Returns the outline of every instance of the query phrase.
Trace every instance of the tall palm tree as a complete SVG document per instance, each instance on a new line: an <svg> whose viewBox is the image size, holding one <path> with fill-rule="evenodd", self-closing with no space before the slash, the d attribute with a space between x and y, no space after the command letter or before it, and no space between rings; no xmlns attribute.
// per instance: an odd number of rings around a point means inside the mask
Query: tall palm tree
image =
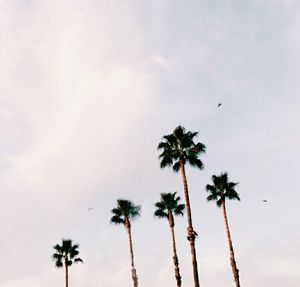
<svg viewBox="0 0 300 287"><path fill-rule="evenodd" d="M206 185L206 191L210 193L210 194L207 198L208 201L216 201L217 206L222 208L223 212L224 219L227 237L229 246L230 254L230 261L233 274L236 283L236 287L240 287L239 274L239 270L237 269L234 252L233 246L231 238L230 232L227 215L225 203L226 199L231 200L240 200L239 196L235 189L238 183L230 182L228 179L228 175L226 172L219 175L220 176L213 175L212 177L213 185Z"/></svg>
<svg viewBox="0 0 300 287"><path fill-rule="evenodd" d="M192 166L201 169L205 168L199 157L201 154L205 153L205 145L199 142L195 144L194 139L198 134L197 132L186 132L185 128L179 125L171 134L163 136L162 140L158 146L158 150L163 150L159 156L160 160L160 167L163 168L170 166L172 167L174 172L181 172L184 190L188 224L187 232L188 234L187 238L190 244L192 260L194 283L195 287L200 287L198 273L195 243L195 239L197 235L193 228L192 221L191 209L185 166L188 162Z"/></svg>
<svg viewBox="0 0 300 287"><path fill-rule="evenodd" d="M66 240L62 239L62 243L61 245L57 244L52 247L55 249L55 253L52 255L52 259L55 261L55 265L58 269L59 268L65 267L65 286L68 287L68 269L73 263L77 263L79 262L83 263L82 259L78 257L79 252L78 250L79 244L74 244L73 246L72 240L68 239Z"/></svg>
<svg viewBox="0 0 300 287"><path fill-rule="evenodd" d="M133 285L134 287L138 287L138 279L134 263L133 245L132 241L131 228L131 220L135 218L140 215L140 211L141 207L139 206L135 206L132 202L128 200L118 199L117 202L117 207L112 209L111 211L113 215L111 219L111 223L118 224L123 224L125 227L128 234L129 240L129 246L131 258L131 269L132 273Z"/></svg>
<svg viewBox="0 0 300 287"><path fill-rule="evenodd" d="M168 219L169 224L171 231L172 240L173 246L173 259L175 267L175 276L177 284L177 287L181 287L181 277L180 273L179 264L176 248L176 243L175 238L174 227L175 223L174 222L174 218L173 214L176 215L183 215L184 210L186 205L182 204L178 204L181 198L175 194L177 193L175 192L173 193L161 193L161 197L159 202L155 203L156 211L155 209L154 216L155 216L159 218L164 218Z"/></svg>

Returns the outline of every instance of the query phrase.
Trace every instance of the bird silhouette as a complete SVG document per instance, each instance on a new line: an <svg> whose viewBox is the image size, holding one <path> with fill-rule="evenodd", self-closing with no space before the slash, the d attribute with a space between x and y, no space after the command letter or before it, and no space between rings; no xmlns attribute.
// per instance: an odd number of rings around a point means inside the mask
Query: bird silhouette
<svg viewBox="0 0 300 287"><path fill-rule="evenodd" d="M216 106L219 107L223 104L221 103L220 103Z"/></svg>
<svg viewBox="0 0 300 287"><path fill-rule="evenodd" d="M268 202L266 201L268 200L263 200L264 203Z"/></svg>
<svg viewBox="0 0 300 287"><path fill-rule="evenodd" d="M90 211L95 210L93 209L95 208L91 207L87 209L89 210L87 211Z"/></svg>

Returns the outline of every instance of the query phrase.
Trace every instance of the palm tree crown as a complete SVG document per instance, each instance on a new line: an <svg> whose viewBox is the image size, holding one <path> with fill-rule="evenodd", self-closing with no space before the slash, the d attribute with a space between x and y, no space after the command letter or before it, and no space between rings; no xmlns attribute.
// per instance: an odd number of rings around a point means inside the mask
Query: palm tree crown
<svg viewBox="0 0 300 287"><path fill-rule="evenodd" d="M155 216L159 218L167 218L169 217L169 213L173 213L176 215L183 215L184 210L186 205L182 204L178 204L181 199L180 197L176 195L177 193L175 192L173 193L161 193L161 198L159 202L155 203L155 207L157 208L154 213L154 217Z"/></svg>
<svg viewBox="0 0 300 287"><path fill-rule="evenodd" d="M72 244L72 240L69 239L65 240L63 239L61 245L57 244L52 247L57 251L53 254L52 258L55 262L55 267L60 268L64 266L70 266L74 263L78 263L79 262L83 263L82 259L78 257L79 251L77 250L79 246L78 244Z"/></svg>
<svg viewBox="0 0 300 287"><path fill-rule="evenodd" d="M141 207L139 206L135 206L132 201L122 199L118 199L117 202L117 207L112 209L111 211L113 215L111 219L111 223L118 224L123 224L125 225L127 220L132 219L133 219L138 216L140 216L140 211Z"/></svg>
<svg viewBox="0 0 300 287"><path fill-rule="evenodd" d="M171 134L163 136L163 140L158 144L158 150L162 150L162 153L158 156L161 160L160 165L162 169L168 166L172 166L173 170L177 173L180 169L180 162L184 165L188 162L192 166L198 167L199 169L203 169L204 166L201 160L198 158L200 154L205 153L206 146L200 142L195 144L194 139L198 134L197 132L186 132L185 128L179 125Z"/></svg>
<svg viewBox="0 0 300 287"><path fill-rule="evenodd" d="M225 199L234 200L240 200L240 198L238 194L235 189L235 188L238 184L239 183L229 182L228 178L228 174L225 172L226 173L222 173L218 176L214 175L212 177L213 185L206 185L206 191L210 193L210 194L207 198L208 201L216 201L217 207L221 207L223 202L225 202Z"/></svg>

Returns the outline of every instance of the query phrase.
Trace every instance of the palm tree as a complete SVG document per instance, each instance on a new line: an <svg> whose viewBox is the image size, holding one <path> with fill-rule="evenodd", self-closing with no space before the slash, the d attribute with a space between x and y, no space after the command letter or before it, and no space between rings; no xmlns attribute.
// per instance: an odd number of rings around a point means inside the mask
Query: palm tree
<svg viewBox="0 0 300 287"><path fill-rule="evenodd" d="M72 244L72 240L68 239L66 240L62 239L62 243L61 245L57 244L52 247L55 249L55 253L53 254L52 258L55 262L55 266L58 268L62 268L64 265L65 269L65 286L68 287L68 269L73 263L77 263L79 262L83 263L82 259L78 257L79 251L77 250L79 246L78 244Z"/></svg>
<svg viewBox="0 0 300 287"><path fill-rule="evenodd" d="M155 207L157 208L154 213L154 217L155 216L159 218L167 218L170 226L173 246L173 259L175 267L175 276L177 284L177 287L181 287L181 277L179 267L179 263L176 248L176 244L174 230L174 218L173 214L178 215L183 215L184 210L186 205L182 204L178 204L181 198L178 196L176 196L176 192L173 193L161 193L161 198L159 202L155 203Z"/></svg>
<svg viewBox="0 0 300 287"><path fill-rule="evenodd" d="M163 136L162 140L158 146L158 150L163 150L159 156L160 160L160 167L164 168L168 166L172 166L174 172L181 172L184 190L188 224L187 232L188 234L187 238L190 244L192 260L194 283L195 287L200 287L197 264L195 244L195 239L197 235L193 228L191 210L185 166L188 162L192 166L201 169L205 168L199 157L201 154L205 153L205 145L201 143L195 143L194 138L199 134L196 132L186 132L185 128L179 125L171 134Z"/></svg>
<svg viewBox="0 0 300 287"><path fill-rule="evenodd" d="M240 287L239 276L239 270L237 269L234 252L233 246L230 233L225 203L226 199L231 200L240 200L239 196L235 189L238 184L239 183L229 182L228 178L228 174L226 172L219 175L220 176L213 175L212 177L213 185L207 185L205 190L211 194L207 198L208 201L216 201L217 206L222 208L227 236L229 246L230 254L230 261L233 274L236 283L236 287Z"/></svg>
<svg viewBox="0 0 300 287"><path fill-rule="evenodd" d="M133 248L131 230L131 220L138 216L140 216L140 206L135 206L132 202L128 200L118 199L117 202L117 207L112 209L111 211L113 215L111 219L111 223L118 224L123 224L125 227L129 237L129 246L131 258L131 265L133 284L134 287L138 287L138 279L134 263L134 259Z"/></svg>

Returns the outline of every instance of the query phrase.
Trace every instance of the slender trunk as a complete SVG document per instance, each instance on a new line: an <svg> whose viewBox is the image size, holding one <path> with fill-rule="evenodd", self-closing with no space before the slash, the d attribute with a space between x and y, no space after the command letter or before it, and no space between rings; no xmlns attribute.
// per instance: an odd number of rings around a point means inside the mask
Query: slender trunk
<svg viewBox="0 0 300 287"><path fill-rule="evenodd" d="M138 279L135 267L134 266L134 259L133 248L131 232L131 225L129 220L127 219L126 218L125 225L125 226L127 230L129 238L129 244L131 260L131 270L132 274L133 284L134 287L138 287Z"/></svg>
<svg viewBox="0 0 300 287"><path fill-rule="evenodd" d="M222 203L223 214L224 218L226 231L227 235L228 242L230 253L230 261L233 274L236 283L236 287L240 287L239 276L239 271L237 268L235 259L233 246L230 233L229 227L226 210L225 203L225 199Z"/></svg>
<svg viewBox="0 0 300 287"><path fill-rule="evenodd" d="M175 276L177 284L177 287L181 287L181 277L180 273L179 264L176 247L176 243L174 229L174 221L173 216L170 212L169 215L169 222L171 231L173 247L173 258L175 269Z"/></svg>
<svg viewBox="0 0 300 287"><path fill-rule="evenodd" d="M67 261L65 261L65 286L68 287L68 268Z"/></svg>
<svg viewBox="0 0 300 287"><path fill-rule="evenodd" d="M193 270L194 282L194 286L196 287L200 287L199 280L197 264L196 252L195 245L195 239L197 235L197 233L193 230L192 221L191 210L189 197L187 180L185 171L185 167L181 160L180 163L180 168L183 182L185 199L186 205L187 214L188 224L187 232L188 234L187 238L190 243Z"/></svg>

